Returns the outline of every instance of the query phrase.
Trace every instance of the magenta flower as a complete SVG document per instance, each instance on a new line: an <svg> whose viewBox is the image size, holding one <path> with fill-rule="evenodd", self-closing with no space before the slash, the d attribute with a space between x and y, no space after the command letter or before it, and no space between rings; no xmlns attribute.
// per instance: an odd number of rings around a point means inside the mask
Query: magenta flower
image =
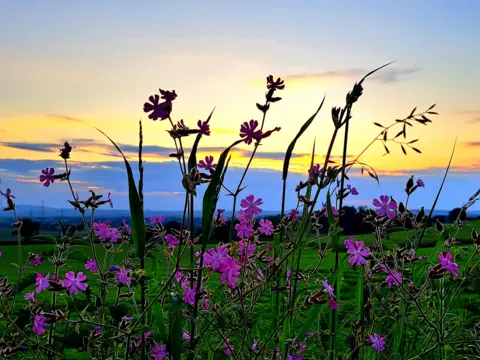
<svg viewBox="0 0 480 360"><path fill-rule="evenodd" d="M321 176L322 172L322 170L321 165L317 163L317 164L312 167L312 168L308 170L310 180L314 179L315 175L317 177Z"/></svg>
<svg viewBox="0 0 480 360"><path fill-rule="evenodd" d="M403 277L401 273L398 273L394 271L392 271L391 274L388 275L385 281L386 281L390 289L393 286L400 286L400 285L403 281Z"/></svg>
<svg viewBox="0 0 480 360"><path fill-rule="evenodd" d="M258 126L259 125L258 121L254 120L250 120L249 122L245 122L241 125L240 132L240 137L244 139L244 141L247 145L251 144L254 139L259 141L262 137L262 133L261 129L255 130Z"/></svg>
<svg viewBox="0 0 480 360"><path fill-rule="evenodd" d="M339 305L339 304L334 298L330 298L327 300L328 306L331 310L335 310Z"/></svg>
<svg viewBox="0 0 480 360"><path fill-rule="evenodd" d="M253 351L254 350L257 350L257 347L260 341L258 339L254 339L252 346Z"/></svg>
<svg viewBox="0 0 480 360"><path fill-rule="evenodd" d="M248 221L247 222L251 220L251 216L249 217L247 216L245 211L241 209L240 211L239 209L238 215L238 219L240 222L244 221Z"/></svg>
<svg viewBox="0 0 480 360"><path fill-rule="evenodd" d="M183 339L187 340L187 341L191 340L191 338L190 334L187 330L183 330Z"/></svg>
<svg viewBox="0 0 480 360"><path fill-rule="evenodd" d="M451 274L455 279L458 275L459 267L457 263L455 263L451 260L453 260L452 254L447 252L445 257L441 251L438 255L438 258L443 269L444 269L451 273Z"/></svg>
<svg viewBox="0 0 480 360"><path fill-rule="evenodd" d="M124 219L123 221L122 219L123 228L128 234L132 234L130 233L132 232L130 227L129 226Z"/></svg>
<svg viewBox="0 0 480 360"><path fill-rule="evenodd" d="M54 168L48 168L48 167L40 172L42 173L39 178L45 187L49 187L51 185L50 184L54 183L55 178L54 177L54 172L55 172Z"/></svg>
<svg viewBox="0 0 480 360"><path fill-rule="evenodd" d="M225 342L224 340L223 347L227 348L224 351L225 355L230 356L233 354L234 347L229 338L228 339L227 337Z"/></svg>
<svg viewBox="0 0 480 360"><path fill-rule="evenodd" d="M353 195L359 195L359 193L355 187L353 187L349 184L347 184L347 189L349 189L352 196Z"/></svg>
<svg viewBox="0 0 480 360"><path fill-rule="evenodd" d="M285 81L280 78L278 78L275 81L272 75L270 75L266 78L267 82L267 89L274 90L283 90L285 87L284 82Z"/></svg>
<svg viewBox="0 0 480 360"><path fill-rule="evenodd" d="M124 267L123 267L119 269L115 276L116 278L119 282L121 284L129 285L131 281L131 277L129 277L131 270Z"/></svg>
<svg viewBox="0 0 480 360"><path fill-rule="evenodd" d="M186 288L188 289L184 289L183 297L183 301L191 305L194 305L195 301L195 290L191 288Z"/></svg>
<svg viewBox="0 0 480 360"><path fill-rule="evenodd" d="M150 338L150 337L152 333L151 331L148 331L143 334L143 338L142 336L138 336L137 339L137 344L140 345L142 344L142 338L146 340L145 341Z"/></svg>
<svg viewBox="0 0 480 360"><path fill-rule="evenodd" d="M361 266L365 264L366 262L366 258L369 257L370 253L371 252L369 248L364 248L364 242L362 241L356 241L348 248L347 253L348 254L352 255L348 260L349 263L353 266Z"/></svg>
<svg viewBox="0 0 480 360"><path fill-rule="evenodd" d="M167 241L168 245L169 248L173 248L178 245L179 245L180 241L176 237L171 234L167 234L166 236L165 234L165 240Z"/></svg>
<svg viewBox="0 0 480 360"><path fill-rule="evenodd" d="M347 250L349 250L349 249L354 247L355 241L355 239L352 235L349 239L345 240L344 239L344 244Z"/></svg>
<svg viewBox="0 0 480 360"><path fill-rule="evenodd" d="M254 252L256 248L256 245L252 244L249 244L248 241L239 241L238 246L238 253L241 258L247 257L248 258L252 257Z"/></svg>
<svg viewBox="0 0 480 360"><path fill-rule="evenodd" d="M236 260L230 257L228 257L224 260L223 267L221 277L220 277L222 284L226 284L228 288L233 288L236 286L238 279L237 279L240 274L240 267L237 263Z"/></svg>
<svg viewBox="0 0 480 360"><path fill-rule="evenodd" d="M327 280L322 280L321 282L325 289L332 298L336 298L333 287L329 284Z"/></svg>
<svg viewBox="0 0 480 360"><path fill-rule="evenodd" d="M416 183L418 187L425 187L425 184L423 180L422 179L418 179Z"/></svg>
<svg viewBox="0 0 480 360"><path fill-rule="evenodd" d="M42 256L38 254L32 254L29 262L31 265L36 266L40 265L42 261Z"/></svg>
<svg viewBox="0 0 480 360"><path fill-rule="evenodd" d="M250 237L253 233L254 232L253 227L252 225L248 223L245 220L240 223L235 225L235 230L237 230L237 236L241 238L246 238Z"/></svg>
<svg viewBox="0 0 480 360"><path fill-rule="evenodd" d="M336 207L332 206L332 214L335 218L336 217L339 215L338 209L337 211ZM326 208L325 209L325 210L323 214L323 216L328 217L328 208L327 210L326 205L323 201L322 203L322 207Z"/></svg>
<svg viewBox="0 0 480 360"><path fill-rule="evenodd" d="M0 259L3 258L3 253L4 252L0 251Z"/></svg>
<svg viewBox="0 0 480 360"><path fill-rule="evenodd" d="M299 213L296 209L292 209L289 214L292 218L297 219L299 215Z"/></svg>
<svg viewBox="0 0 480 360"><path fill-rule="evenodd" d="M169 117L172 110L172 102L177 96L175 92L164 91L160 89L160 91L162 94L162 99L166 100L160 104L160 98L157 94L149 97L150 104L149 101L145 103L143 108L144 112L149 113L148 117L154 121L160 118L160 120L164 120Z"/></svg>
<svg viewBox="0 0 480 360"><path fill-rule="evenodd" d="M161 225L165 219L165 215L161 215L159 216L155 216L150 218L150 221L151 225L157 225L155 224Z"/></svg>
<svg viewBox="0 0 480 360"><path fill-rule="evenodd" d="M50 273L48 273L44 278L43 275L41 273L37 273L36 278L36 290L35 288L36 293L39 293L44 290L48 289L49 285Z"/></svg>
<svg viewBox="0 0 480 360"><path fill-rule="evenodd" d="M70 295L74 294L78 294L78 290L83 291L87 290L88 285L84 282L86 282L87 278L83 273L84 272L78 272L76 277L74 271L70 271L65 274L65 278L63 282L65 288L67 288Z"/></svg>
<svg viewBox="0 0 480 360"><path fill-rule="evenodd" d="M305 335L306 338L309 338L313 336L313 333L311 332L307 332Z"/></svg>
<svg viewBox="0 0 480 360"><path fill-rule="evenodd" d="M214 159L214 157L212 156L206 156L205 158L205 162L204 160L200 160L198 164L199 169L200 168L203 168L208 171L210 170L214 170L216 168L216 164L213 163Z"/></svg>
<svg viewBox="0 0 480 360"><path fill-rule="evenodd" d="M386 345L385 339L381 336L375 333L374 335L369 335L369 338L372 343L372 347L375 351L379 351L380 352L385 350L385 343Z"/></svg>
<svg viewBox="0 0 480 360"><path fill-rule="evenodd" d="M391 220L395 218L395 211L397 208L397 204L386 195L382 195L381 197L380 195L380 202L376 197L373 201L373 206L377 207L376 211L379 216L386 216Z"/></svg>
<svg viewBox="0 0 480 360"><path fill-rule="evenodd" d="M269 220L268 219L266 220L261 219L259 222L259 226L258 230L265 235L269 236L273 234L274 228L273 223Z"/></svg>
<svg viewBox="0 0 480 360"><path fill-rule="evenodd" d="M101 336L102 332L101 331L101 327L99 326L94 326L94 336L97 337Z"/></svg>
<svg viewBox="0 0 480 360"><path fill-rule="evenodd" d="M252 218L255 215L259 215L262 211L259 206L263 204L263 199L259 198L255 200L255 198L253 194L252 194L241 200L240 205L243 209L244 207L245 214L248 218Z"/></svg>
<svg viewBox="0 0 480 360"><path fill-rule="evenodd" d="M42 315L35 315L34 320L33 326L33 330L37 335L41 335L45 333L45 329L48 325L47 321L46 323L46 318Z"/></svg>
<svg viewBox="0 0 480 360"><path fill-rule="evenodd" d="M101 223L103 222L97 222L93 224L93 226L94 232L97 237L102 240L107 240L110 238L111 234L111 230L107 222Z"/></svg>
<svg viewBox="0 0 480 360"><path fill-rule="evenodd" d="M211 134L209 125L207 121L204 121L198 120L197 124L199 128L201 134L208 136Z"/></svg>
<svg viewBox="0 0 480 360"><path fill-rule="evenodd" d="M86 261L85 265L85 269L88 270L93 273L97 272L99 269L99 267L97 263L94 259L90 259Z"/></svg>
<svg viewBox="0 0 480 360"><path fill-rule="evenodd" d="M208 251L204 253L204 264L207 265L211 265L212 270L215 271L222 271L224 262L228 256L229 250L228 248L223 246L224 245L219 245L217 252L216 250L212 248L208 250Z"/></svg>
<svg viewBox="0 0 480 360"><path fill-rule="evenodd" d="M183 277L183 275L181 271L177 271L176 273L175 271L174 279L178 282L180 282Z"/></svg>
<svg viewBox="0 0 480 360"><path fill-rule="evenodd" d="M35 293L33 292L29 292L31 293L26 293L24 297L24 300L31 302L34 302L35 300Z"/></svg>
<svg viewBox="0 0 480 360"><path fill-rule="evenodd" d="M264 275L263 271L259 268L257 270L258 274L257 276L257 280L262 281L264 280Z"/></svg>
<svg viewBox="0 0 480 360"><path fill-rule="evenodd" d="M160 346L156 344L155 343L151 354L151 356L156 360L162 360L168 358L169 353L166 350L166 346L167 345L163 344Z"/></svg>
<svg viewBox="0 0 480 360"><path fill-rule="evenodd" d="M287 279L291 277L291 273L292 273L290 269L287 269L286 276Z"/></svg>

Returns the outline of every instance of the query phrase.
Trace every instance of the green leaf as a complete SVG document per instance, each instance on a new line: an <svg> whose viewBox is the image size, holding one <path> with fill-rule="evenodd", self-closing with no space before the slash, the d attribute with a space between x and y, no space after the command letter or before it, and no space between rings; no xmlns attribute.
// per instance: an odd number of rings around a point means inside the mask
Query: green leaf
<svg viewBox="0 0 480 360"><path fill-rule="evenodd" d="M163 309L160 303L156 302L152 307L154 316L154 326L157 330L156 337L157 342L160 343L166 343L168 340L168 335L165 323L165 321Z"/></svg>
<svg viewBox="0 0 480 360"><path fill-rule="evenodd" d="M170 312L169 331L169 350L171 359L176 360L181 360L182 340L183 336L182 331L182 324L181 303L178 294L171 292L172 300L172 308ZM191 336L195 336L192 333Z"/></svg>
<svg viewBox="0 0 480 360"><path fill-rule="evenodd" d="M290 160L295 146L298 140L311 124L322 107L324 103L325 97L325 95L320 105L316 111L303 125L295 137L290 144L285 155L284 162L282 179L285 181L287 179Z"/></svg>
<svg viewBox="0 0 480 360"><path fill-rule="evenodd" d="M196 156L198 145L202 136L201 132L197 134L197 135L191 150L188 162L188 170L189 174L190 172L197 164L197 160ZM211 112L206 121L208 124L209 122L215 109L215 107Z"/></svg>
<svg viewBox="0 0 480 360"><path fill-rule="evenodd" d="M364 300L364 269L365 268L361 267L359 272L357 284L357 292L356 296L357 308L357 320L359 320L361 324L362 322L363 324L364 316L364 305L365 307Z"/></svg>
<svg viewBox="0 0 480 360"><path fill-rule="evenodd" d="M20 282L18 283L16 288L17 294L24 290L30 286L35 284L36 282L36 273L27 273L29 274L25 274L20 278Z"/></svg>
<svg viewBox="0 0 480 360"><path fill-rule="evenodd" d="M86 262L89 258L86 256L84 252L77 250L71 252L67 255L67 259L72 260L76 260L82 262Z"/></svg>
<svg viewBox="0 0 480 360"><path fill-rule="evenodd" d="M112 143L121 155L123 157L126 168L128 178L129 198L130 211L132 226L132 233L133 243L136 250L136 254L138 258L144 258L145 252L145 245L146 237L144 221L144 216L142 204L136 185L130 164L121 150L111 138L99 129L96 129L100 132Z"/></svg>
<svg viewBox="0 0 480 360"><path fill-rule="evenodd" d="M284 320L281 337L280 340L280 347L282 355L282 359L286 359L287 347L286 341L290 338L290 320L288 316L284 319Z"/></svg>

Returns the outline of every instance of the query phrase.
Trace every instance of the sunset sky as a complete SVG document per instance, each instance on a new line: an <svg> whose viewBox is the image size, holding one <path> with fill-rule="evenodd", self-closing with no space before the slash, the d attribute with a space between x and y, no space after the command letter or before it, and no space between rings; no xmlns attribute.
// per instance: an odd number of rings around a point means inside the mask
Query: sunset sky
<svg viewBox="0 0 480 360"><path fill-rule="evenodd" d="M245 195L253 193L265 199L264 209L276 210L280 207L281 169L286 148L301 126L316 109L325 94L325 104L312 126L297 145L291 167L289 207L296 205L294 187L306 172L314 139L318 162L322 162L333 128L330 112L333 106L344 106L346 92L367 72L390 61L397 61L365 82L363 95L354 107L348 153L355 157L380 131L372 122L388 125L397 119L406 117L414 107L423 111L434 103L439 114L428 127L417 123L410 131L408 139L420 139L417 144L423 153L404 156L398 146L390 145L391 155L385 157L381 143L373 146L361 159L376 169L381 176L380 186L370 178L354 173L350 182L361 192L349 205L370 205L372 198L385 194L404 201L403 187L410 175L422 178L426 185L411 201L412 207L431 206L456 138L457 146L451 173L437 208L446 210L462 205L480 186L480 70L480 27L478 21L480 1L367 1L276 1L160 1L4 2L0 15L0 189L11 188L20 204L67 206L68 188L62 182L46 188L37 180L43 167L61 167L58 149L65 140L75 146L72 156L72 176L76 190L84 198L90 188L102 193L111 192L117 208L127 208L126 181L121 160L94 126L102 129L126 150L133 163L138 142L138 120L142 118L144 129L147 208L161 211L180 209L184 203L177 164L168 157L174 144L167 134L168 121L151 121L143 111L143 103L160 88L177 91L172 117L193 127L217 106L211 122L212 136L202 138L200 156L212 155L217 158L221 150L236 140L242 122L262 118L254 103L264 101L265 77L270 74L286 79L281 101L272 105L266 120L266 128L281 127L281 131L265 140L246 180ZM243 144L234 152L227 184L235 184L253 146ZM228 207L231 198L222 198L219 204ZM340 143L333 155L341 155ZM192 137L186 140L186 147L191 147Z"/></svg>

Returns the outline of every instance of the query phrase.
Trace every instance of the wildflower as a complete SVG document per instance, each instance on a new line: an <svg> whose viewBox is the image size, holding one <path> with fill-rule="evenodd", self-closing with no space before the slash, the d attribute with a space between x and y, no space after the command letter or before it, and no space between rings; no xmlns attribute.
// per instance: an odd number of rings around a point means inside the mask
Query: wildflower
<svg viewBox="0 0 480 360"><path fill-rule="evenodd" d="M160 346L156 344L155 343L151 354L151 356L156 360L162 360L168 357L169 353L166 350L166 346L167 345L163 344Z"/></svg>
<svg viewBox="0 0 480 360"><path fill-rule="evenodd" d="M159 215L161 216L155 216L150 218L150 221L151 225L157 225L155 224L161 225L164 220L165 220L165 216L163 215Z"/></svg>
<svg viewBox="0 0 480 360"><path fill-rule="evenodd" d="M322 172L323 172L320 164L317 163L317 164L312 167L312 168L308 170L309 175L309 179L311 180L315 177L317 177L321 176Z"/></svg>
<svg viewBox="0 0 480 360"><path fill-rule="evenodd" d="M258 273L257 280L262 281L264 280L264 275L261 269L259 267L257 270Z"/></svg>
<svg viewBox="0 0 480 360"><path fill-rule="evenodd" d="M0 251L0 260L3 256L3 253L4 252Z"/></svg>
<svg viewBox="0 0 480 360"><path fill-rule="evenodd" d="M356 241L348 248L347 253L348 254L352 255L349 259L348 261L351 265L356 266L361 266L365 264L366 262L366 258L369 257L370 253L370 249L368 248L364 248L364 242L362 241Z"/></svg>
<svg viewBox="0 0 480 360"><path fill-rule="evenodd" d="M64 286L68 289L69 294L78 294L78 290L83 291L87 290L88 285L84 282L88 279L87 278L83 273L84 272L78 272L76 277L74 271L70 271L65 274L65 278L63 282Z"/></svg>
<svg viewBox="0 0 480 360"><path fill-rule="evenodd" d="M166 92L160 89L161 94L163 91L162 98L167 100L159 104L160 98L158 94L149 97L150 104L149 102L144 103L143 111L146 113L151 113L147 116L154 121L160 118L160 120L164 120L169 117L172 110L172 101L177 97L175 91L171 92L167 91Z"/></svg>
<svg viewBox="0 0 480 360"><path fill-rule="evenodd" d="M127 316L123 316L121 320L125 322L133 320L133 317Z"/></svg>
<svg viewBox="0 0 480 360"><path fill-rule="evenodd" d="M386 343L384 337L381 336L375 333L374 335L369 335L369 338L372 343L372 348L376 351L384 351L385 349L385 345Z"/></svg>
<svg viewBox="0 0 480 360"><path fill-rule="evenodd" d="M140 336L137 337L137 344L140 345L142 344L142 337L143 337L143 340L144 338L146 342L150 337L152 333L151 331L148 331L144 333L143 336Z"/></svg>
<svg viewBox="0 0 480 360"><path fill-rule="evenodd" d="M338 209L337 211L336 207L332 206L332 214L335 218L336 217L339 215ZM322 207L325 208L324 213L323 211L323 216L328 217L328 208L327 210L326 205L323 201L322 203Z"/></svg>
<svg viewBox="0 0 480 360"><path fill-rule="evenodd" d="M292 209L289 214L292 218L297 219L299 215L299 213L296 209Z"/></svg>
<svg viewBox="0 0 480 360"><path fill-rule="evenodd" d="M85 269L88 270L93 273L97 272L99 269L99 267L97 263L94 259L90 259L86 261L85 265Z"/></svg>
<svg viewBox="0 0 480 360"><path fill-rule="evenodd" d="M121 235L117 228L111 228L110 231L110 235L109 237L111 242L113 243L117 243L117 242L121 237Z"/></svg>
<svg viewBox="0 0 480 360"><path fill-rule="evenodd" d="M247 221L247 222L251 220L251 216L247 216L246 212L242 209L240 210L239 211L238 215L238 219L241 223L243 221Z"/></svg>
<svg viewBox="0 0 480 360"><path fill-rule="evenodd" d="M26 293L24 297L24 300L32 302L36 301L35 300L35 293L33 292L29 292L31 293Z"/></svg>
<svg viewBox="0 0 480 360"><path fill-rule="evenodd" d="M211 170L213 171L216 167L216 164L213 163L214 159L214 157L212 156L206 156L205 158L205 162L204 160L200 160L198 164L199 169L200 168L203 168L208 171Z"/></svg>
<svg viewBox="0 0 480 360"><path fill-rule="evenodd" d="M328 306L331 310L335 310L339 305L339 304L335 299L331 298L327 300Z"/></svg>
<svg viewBox="0 0 480 360"><path fill-rule="evenodd" d="M111 265L109 269L109 272L115 272L119 270L120 269L119 267L115 265Z"/></svg>
<svg viewBox="0 0 480 360"><path fill-rule="evenodd" d="M41 335L45 333L45 329L48 325L47 321L46 323L46 318L42 315L35 315L34 320L33 330L37 335Z"/></svg>
<svg viewBox="0 0 480 360"><path fill-rule="evenodd" d="M244 138L244 142L248 145L250 145L254 139L259 141L262 137L262 131L260 130L254 130L259 126L258 121L254 120L250 120L249 122L245 122L241 125L240 132L240 138Z"/></svg>
<svg viewBox="0 0 480 360"><path fill-rule="evenodd" d="M349 184L347 184L347 189L349 189L352 196L353 195L359 195L359 193L355 187L353 187Z"/></svg>
<svg viewBox="0 0 480 360"><path fill-rule="evenodd" d="M254 250L255 252L256 247L254 244L250 244L246 241L240 241L238 244L238 252L240 256L241 257L245 257L249 258L252 257Z"/></svg>
<svg viewBox="0 0 480 360"><path fill-rule="evenodd" d="M98 337L101 336L101 327L99 326L94 326L94 337Z"/></svg>
<svg viewBox="0 0 480 360"><path fill-rule="evenodd" d="M34 266L37 266L41 264L42 260L42 256L38 254L31 254L29 263Z"/></svg>
<svg viewBox="0 0 480 360"><path fill-rule="evenodd" d="M165 237L166 242L167 240L168 246L169 248L173 248L178 245L179 245L180 241L179 239L178 239L174 236L170 234L167 234Z"/></svg>
<svg viewBox="0 0 480 360"><path fill-rule="evenodd" d="M457 263L455 263L451 260L453 260L452 254L447 252L445 256L441 251L438 255L438 258L443 269L444 269L451 273L451 274L455 279L458 275L459 267Z"/></svg>
<svg viewBox="0 0 480 360"><path fill-rule="evenodd" d="M334 290L330 284L329 284L327 280L322 280L321 282L325 289L332 298L335 298Z"/></svg>
<svg viewBox="0 0 480 360"><path fill-rule="evenodd" d="M229 337L228 339L227 337L225 342L224 340L223 347L227 348L224 351L225 355L230 356L233 354L234 347L232 343L231 344Z"/></svg>
<svg viewBox="0 0 480 360"><path fill-rule="evenodd" d="M194 305L195 301L195 290L190 288L188 288L184 290L183 299L184 302L190 304L190 305Z"/></svg>
<svg viewBox="0 0 480 360"><path fill-rule="evenodd" d="M109 226L107 222L101 223L103 222L97 222L93 224L93 226L94 232L97 237L102 240L107 240L109 239L111 235L111 231Z"/></svg>
<svg viewBox="0 0 480 360"><path fill-rule="evenodd" d="M261 219L259 222L260 228L259 226L258 230L265 235L269 236L273 234L274 228L273 223L269 220L268 219L266 220Z"/></svg>
<svg viewBox="0 0 480 360"><path fill-rule="evenodd" d="M266 78L267 82L267 89L276 90L283 90L285 87L284 82L285 81L280 78L278 78L275 81L272 75L270 75Z"/></svg>
<svg viewBox="0 0 480 360"><path fill-rule="evenodd" d="M254 339L252 346L253 351L254 350L257 350L257 347L260 341L258 339Z"/></svg>
<svg viewBox="0 0 480 360"><path fill-rule="evenodd" d="M376 197L373 201L373 206L377 207L376 212L379 216L386 216L391 220L395 218L395 210L397 209L397 205L393 200L389 201L390 197L386 195L382 195L381 197L380 195L380 202Z"/></svg>
<svg viewBox="0 0 480 360"><path fill-rule="evenodd" d="M287 269L286 277L287 279L290 278L291 274L292 273L290 269Z"/></svg>
<svg viewBox="0 0 480 360"><path fill-rule="evenodd" d="M245 220L240 223L235 225L235 230L237 230L237 236L241 238L246 238L250 237L253 233L254 232L253 227L250 223L249 225Z"/></svg>
<svg viewBox="0 0 480 360"><path fill-rule="evenodd" d="M48 289L49 285L50 273L48 273L44 278L43 275L41 273L37 273L36 278L36 290L35 288L36 293L39 293L44 290Z"/></svg>
<svg viewBox="0 0 480 360"><path fill-rule="evenodd" d="M108 203L109 203L111 208L113 208L113 203L111 199L111 194L109 191L108 196L107 204Z"/></svg>
<svg viewBox="0 0 480 360"><path fill-rule="evenodd" d="M244 210L247 217L251 218L254 216L252 215L257 215L261 213L262 211L259 206L263 204L263 199L259 198L255 200L255 198L253 194L252 194L241 200L240 205Z"/></svg>
<svg viewBox="0 0 480 360"><path fill-rule="evenodd" d="M60 154L59 156L66 160L70 158L70 154L72 150L72 148L68 142L65 142L64 145L64 147L60 149Z"/></svg>
<svg viewBox="0 0 480 360"><path fill-rule="evenodd" d="M418 187L425 187L425 184L423 180L422 179L418 179L416 183Z"/></svg>
<svg viewBox="0 0 480 360"><path fill-rule="evenodd" d="M197 124L199 128L201 134L203 135L210 136L211 132L210 133L210 128L208 122L209 121L204 121L198 120Z"/></svg>
<svg viewBox="0 0 480 360"><path fill-rule="evenodd" d="M176 273L175 271L174 279L178 282L180 282L183 277L183 275L181 271L177 271Z"/></svg>
<svg viewBox="0 0 480 360"><path fill-rule="evenodd" d="M131 281L131 277L129 277L131 270L124 267L121 267L115 276L116 278L119 282L121 284L129 285Z"/></svg>
<svg viewBox="0 0 480 360"><path fill-rule="evenodd" d="M130 227L129 226L124 219L123 221L122 219L123 228L128 234L132 234L130 233L132 232Z"/></svg>
<svg viewBox="0 0 480 360"><path fill-rule="evenodd" d="M344 244L347 250L349 250L349 249L354 247L355 242L355 238L352 236L350 237L346 240L344 240Z"/></svg>
<svg viewBox="0 0 480 360"><path fill-rule="evenodd" d="M224 262L223 265L222 273L220 279L223 285L225 282L228 288L233 288L236 286L238 279L237 279L240 274L240 266L238 265L236 260L230 257L227 257Z"/></svg>
<svg viewBox="0 0 480 360"><path fill-rule="evenodd" d="M187 340L187 341L191 340L191 337L189 332L185 330L183 330L183 339Z"/></svg>
<svg viewBox="0 0 480 360"><path fill-rule="evenodd" d="M311 332L306 332L305 337L308 338L312 337L313 335L313 333Z"/></svg>
<svg viewBox="0 0 480 360"><path fill-rule="evenodd" d="M50 184L54 183L55 178L54 176L54 172L55 172L54 168L48 168L48 167L40 172L42 173L39 178L40 182L42 182L45 187L49 187L51 185Z"/></svg>
<svg viewBox="0 0 480 360"><path fill-rule="evenodd" d="M400 286L403 280L402 274L394 271L392 271L391 274L388 275L385 281L386 281L390 289L393 286Z"/></svg>

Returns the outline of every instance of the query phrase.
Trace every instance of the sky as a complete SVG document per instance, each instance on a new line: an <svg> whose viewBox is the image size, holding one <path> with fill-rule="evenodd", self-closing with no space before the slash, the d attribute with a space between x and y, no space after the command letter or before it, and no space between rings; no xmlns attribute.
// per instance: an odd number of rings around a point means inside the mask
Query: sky
<svg viewBox="0 0 480 360"><path fill-rule="evenodd" d="M135 167L139 119L143 121L146 208L160 211L181 209L184 201L178 166L168 155L174 146L167 132L168 121L151 121L143 111L143 105L159 88L176 91L178 96L173 105L172 119L194 127L215 108L211 123L212 135L201 140L199 157L212 155L217 158L222 150L238 139L241 122L262 118L254 103L264 101L266 75L285 78L282 100L272 105L266 120L266 128L282 127L280 131L265 139L246 178L245 196L252 193L263 198L265 210L280 209L281 173L285 151L302 124L311 116L326 95L324 106L312 125L297 144L290 168L287 207L296 206L295 185L306 176L314 140L316 144L316 162L323 162L332 132L331 107L344 105L346 92L369 71L391 61L395 62L364 82L364 93L353 109L348 155L353 159L377 136L379 129L373 122L387 125L410 114L413 108L423 111L435 102L438 114L427 127L417 123L409 131L407 140L419 139L416 145L423 154L410 151L404 156L398 144L389 145L391 153L385 157L382 143L376 142L360 159L375 168L380 176L380 184L355 170L349 180L361 194L346 201L347 205L370 205L373 198L386 193L403 202L405 183L412 174L427 184L410 200L411 208L431 207L456 140L452 169L438 203L437 209L449 209L460 206L480 187L480 100L478 94L480 51L479 2L423 1L386 2L382 1L277 1L230 2L158 1L134 2L121 1L43 2L29 1L4 3L0 16L0 189L11 188L20 204L66 207L70 192L66 184L57 182L46 189L37 178L46 166L62 171L58 150L65 140L75 146L71 161L73 186L83 199L91 188L100 193L111 193L117 208L128 208L127 182L122 160L95 127L102 129L120 145ZM235 148L226 182L233 187L237 182L254 146L243 144ZM231 207L231 197L221 196L220 206ZM333 155L338 161L342 150L340 141L334 148ZM187 153L193 141L191 137L184 140Z"/></svg>

